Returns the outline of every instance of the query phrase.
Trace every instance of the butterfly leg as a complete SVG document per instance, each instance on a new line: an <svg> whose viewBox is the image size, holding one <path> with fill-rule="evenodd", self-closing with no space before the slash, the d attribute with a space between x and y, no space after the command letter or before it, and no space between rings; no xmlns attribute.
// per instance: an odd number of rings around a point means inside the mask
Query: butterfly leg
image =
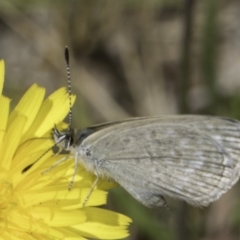
<svg viewBox="0 0 240 240"><path fill-rule="evenodd" d="M71 180L69 184L68 190L70 191L72 189L76 174L77 174L78 170L78 165L79 167L78 160L78 153L76 153L74 161L74 172Z"/></svg>
<svg viewBox="0 0 240 240"><path fill-rule="evenodd" d="M93 184L92 185L90 190L83 203L83 208L85 206L89 198L97 184L99 180L99 176L97 176L97 177Z"/></svg>
<svg viewBox="0 0 240 240"><path fill-rule="evenodd" d="M70 157L68 156L66 157L65 157L61 159L55 163L50 167L46 169L42 172L42 176L43 175L47 173L59 165L63 162L64 162Z"/></svg>

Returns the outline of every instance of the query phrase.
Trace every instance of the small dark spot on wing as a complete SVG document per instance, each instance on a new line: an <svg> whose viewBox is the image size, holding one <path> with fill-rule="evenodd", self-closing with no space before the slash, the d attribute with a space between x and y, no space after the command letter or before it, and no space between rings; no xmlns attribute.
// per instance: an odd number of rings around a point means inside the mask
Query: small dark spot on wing
<svg viewBox="0 0 240 240"><path fill-rule="evenodd" d="M123 141L124 144L128 144L130 141L130 139L128 138L124 138Z"/></svg>
<svg viewBox="0 0 240 240"><path fill-rule="evenodd" d="M157 134L158 133L154 130L152 130L151 132L151 136L154 140L156 138Z"/></svg>

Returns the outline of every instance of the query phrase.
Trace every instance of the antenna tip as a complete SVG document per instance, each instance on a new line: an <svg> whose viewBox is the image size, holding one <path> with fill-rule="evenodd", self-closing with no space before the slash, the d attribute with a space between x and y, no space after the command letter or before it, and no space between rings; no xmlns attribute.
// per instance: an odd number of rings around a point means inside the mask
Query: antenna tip
<svg viewBox="0 0 240 240"><path fill-rule="evenodd" d="M67 45L65 48L65 60L67 64L68 66L69 64L69 49Z"/></svg>

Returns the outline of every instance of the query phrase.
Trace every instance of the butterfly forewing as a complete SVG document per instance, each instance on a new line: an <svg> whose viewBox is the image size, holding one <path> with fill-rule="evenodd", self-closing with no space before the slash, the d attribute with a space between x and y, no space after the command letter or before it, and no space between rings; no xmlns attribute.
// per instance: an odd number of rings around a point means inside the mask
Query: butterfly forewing
<svg viewBox="0 0 240 240"><path fill-rule="evenodd" d="M240 126L238 121L229 119L213 117L197 116L189 116L168 116L149 118L132 119L121 122L108 124L97 127L95 132L84 139L80 146L73 148L72 152L76 152L80 155L79 159L85 167L99 176L107 177L113 179L123 187L134 197L145 205L151 207L166 205L163 196L166 195L184 200L194 205L205 206L217 199L233 185L238 180L240 169L238 158L240 153Z"/></svg>

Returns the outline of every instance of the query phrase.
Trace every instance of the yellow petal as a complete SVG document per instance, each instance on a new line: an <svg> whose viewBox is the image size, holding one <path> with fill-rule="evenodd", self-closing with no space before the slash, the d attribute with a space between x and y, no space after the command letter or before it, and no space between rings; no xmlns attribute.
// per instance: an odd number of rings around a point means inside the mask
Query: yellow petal
<svg viewBox="0 0 240 240"><path fill-rule="evenodd" d="M65 88L61 88L48 97L43 103L37 116L33 124L29 130L28 136L32 136L32 135L40 137L52 128L54 127L54 124L58 124L68 113L69 112L69 108L68 93L67 93ZM72 100L74 103L75 99L75 96L72 96Z"/></svg>
<svg viewBox="0 0 240 240"><path fill-rule="evenodd" d="M27 116L27 121L26 123L22 134L24 134L29 128L33 122L42 104L42 102L44 98L45 93L45 89L40 87L35 84L34 83L27 91L21 99L11 114L9 118L9 126L15 118L20 114L21 115Z"/></svg>
<svg viewBox="0 0 240 240"><path fill-rule="evenodd" d="M2 145L2 149L4 149L4 151L1 151L0 154L0 168L2 168L8 170L9 170L12 162L12 159L17 148L19 144L21 138L21 134L27 121L27 118L24 116L19 115L14 119L12 123L9 127L8 129Z"/></svg>
<svg viewBox="0 0 240 240"><path fill-rule="evenodd" d="M61 210L58 208L38 207L34 207L31 211L32 215L42 220L51 227L64 227L66 226L80 224L86 221L87 219L85 212L82 210L67 211Z"/></svg>
<svg viewBox="0 0 240 240"><path fill-rule="evenodd" d="M13 162L10 172L12 176L13 181L13 185L16 189L20 190L21 189L28 189L32 184L36 185L41 177L41 173L40 172L39 167L42 163L43 162L47 160L52 156L52 152L50 147L52 146L51 141L44 140L44 142L40 139L38 140L34 140L34 144L31 144L25 148L24 149L25 145L22 145L23 150L21 151L17 150L17 152L14 157L12 162ZM36 146L35 143L39 143L39 144L36 148L30 147L32 146ZM32 166L26 172L26 167L30 166L31 164ZM45 149L49 149L48 153ZM33 173L34 171L34 175L29 175ZM36 149L36 151L33 150ZM38 169L37 171L35 170Z"/></svg>
<svg viewBox="0 0 240 240"><path fill-rule="evenodd" d="M0 94L1 96L4 82L5 68L5 64L3 60L0 60Z"/></svg>
<svg viewBox="0 0 240 240"><path fill-rule="evenodd" d="M63 234L64 232L65 237L64 240L90 240L88 239L83 237L78 234L77 234L70 230L66 228L62 228L61 230Z"/></svg>
<svg viewBox="0 0 240 240"><path fill-rule="evenodd" d="M3 96L0 96L0 111L1 115L0 128L0 153L2 148L3 139L5 135L7 125L8 115L9 113L10 99L7 98Z"/></svg>
<svg viewBox="0 0 240 240"><path fill-rule="evenodd" d="M106 239L104 240L111 239L120 239L125 238L130 235L127 229L127 226L123 226L119 225L113 226L106 224L102 224L100 221L99 223L91 222L87 221L87 222L77 226L69 227L73 230L75 230L74 232L86 237L89 238Z"/></svg>
<svg viewBox="0 0 240 240"><path fill-rule="evenodd" d="M127 227L131 221L131 219L121 214L114 212L108 210L90 207L84 209L86 213L87 217L87 221L84 223L71 227L70 228L70 229L83 236L91 238L92 237L103 239L120 239L128 236L129 234L127 230Z"/></svg>
<svg viewBox="0 0 240 240"><path fill-rule="evenodd" d="M5 131L7 126L7 122L9 113L10 99L6 97L2 96L0 96L0 109L1 117L0 126L0 130L4 130Z"/></svg>
<svg viewBox="0 0 240 240"><path fill-rule="evenodd" d="M52 187L46 187L41 189L21 191L17 191L16 193L20 202L22 206L27 207L40 204L43 206L55 207L58 206L66 210L74 209L82 207L84 201L89 192L90 188L84 189L75 188L70 191L67 190L68 185L64 186L58 186L56 185ZM99 190L95 190L91 195L92 200L89 199L90 204L92 202L99 205L106 203L106 192ZM48 202L51 201L53 202Z"/></svg>

